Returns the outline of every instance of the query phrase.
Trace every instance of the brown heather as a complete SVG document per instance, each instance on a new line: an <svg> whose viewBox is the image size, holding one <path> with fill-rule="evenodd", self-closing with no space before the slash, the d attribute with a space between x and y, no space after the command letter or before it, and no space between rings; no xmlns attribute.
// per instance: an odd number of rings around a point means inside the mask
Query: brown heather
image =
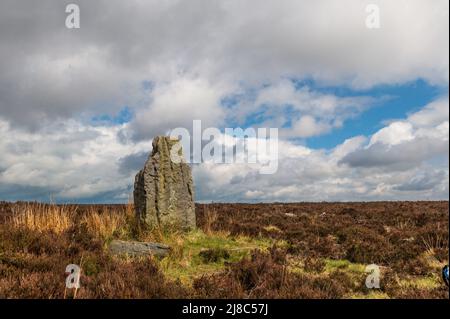
<svg viewBox="0 0 450 319"><path fill-rule="evenodd" d="M288 204L220 204L196 205L197 223L200 229L186 234L176 233L169 229L157 229L149 233L135 228L133 205L50 205L34 203L0 203L0 298L65 298L65 267L72 262L82 267L81 287L77 293L77 298L449 298L448 290L439 276L443 265L448 263L448 202L379 202L374 203L310 203ZM153 240L168 244L173 248L170 256L160 260L151 258L127 259L112 257L108 254L107 245L111 239ZM365 265L376 262L381 268L381 290L368 290L365 286ZM66 298L73 298L73 292L66 290Z"/></svg>

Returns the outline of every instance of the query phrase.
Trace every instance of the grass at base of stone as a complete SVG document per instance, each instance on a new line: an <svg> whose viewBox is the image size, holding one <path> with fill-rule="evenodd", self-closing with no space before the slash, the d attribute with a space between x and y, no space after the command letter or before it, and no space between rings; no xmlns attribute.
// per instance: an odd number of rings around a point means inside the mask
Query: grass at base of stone
<svg viewBox="0 0 450 319"><path fill-rule="evenodd" d="M184 284L190 286L195 278L206 274L210 274L224 270L226 263L237 262L248 255L252 250L260 250L264 251L271 247L275 244L284 246L284 242L277 243L273 240L264 238L252 238L244 236L231 236L227 233L223 232L206 234L200 230L195 230L187 233L169 234L162 238L161 242L170 246L172 250L169 256L157 261L161 269L167 278L173 280L179 280ZM202 252L209 252L205 255L213 256L210 259L202 257ZM214 258L216 254L218 257Z"/></svg>

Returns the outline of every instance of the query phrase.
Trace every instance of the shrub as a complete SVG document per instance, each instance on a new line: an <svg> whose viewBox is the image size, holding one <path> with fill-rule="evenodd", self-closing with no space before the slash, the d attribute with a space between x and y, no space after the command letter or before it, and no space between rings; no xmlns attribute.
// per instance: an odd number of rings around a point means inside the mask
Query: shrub
<svg viewBox="0 0 450 319"><path fill-rule="evenodd" d="M230 258L230 254L227 249L219 248L213 248L211 249L207 249L200 251L199 255L204 263L214 263L218 262L222 260L226 260Z"/></svg>

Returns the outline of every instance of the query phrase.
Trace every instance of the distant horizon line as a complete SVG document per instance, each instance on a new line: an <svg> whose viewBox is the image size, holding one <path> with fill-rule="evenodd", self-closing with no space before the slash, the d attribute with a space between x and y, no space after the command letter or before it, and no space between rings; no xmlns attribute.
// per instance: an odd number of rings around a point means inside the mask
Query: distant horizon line
<svg viewBox="0 0 450 319"><path fill-rule="evenodd" d="M373 203L381 203L386 202L391 203L400 202L398 203L415 202L449 202L450 199L421 199L419 200L380 200L350 201L343 200L341 201L288 201L248 202L239 201L235 202L221 201L195 201L194 203L199 205L218 204L245 204L250 205L267 204L312 204L335 203L350 204ZM58 205L105 205L103 206L112 205L122 205L135 204L133 203L116 202L114 203L101 202L95 203L87 203L65 202L35 201L31 200L28 201L24 200L11 201L9 200L4 200L0 199L0 203L19 204L35 204Z"/></svg>

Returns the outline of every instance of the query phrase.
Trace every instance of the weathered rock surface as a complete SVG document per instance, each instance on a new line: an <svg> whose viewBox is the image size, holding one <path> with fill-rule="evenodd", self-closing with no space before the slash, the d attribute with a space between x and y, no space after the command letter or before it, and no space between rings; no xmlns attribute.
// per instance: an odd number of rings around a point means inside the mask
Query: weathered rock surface
<svg viewBox="0 0 450 319"><path fill-rule="evenodd" d="M194 198L194 188L190 166L183 161L179 163L172 162L170 154L173 146L177 144L178 140L173 140L168 137L162 137L160 136L153 139L153 150L143 169L136 175L134 189L134 201L136 212L139 223L151 228L168 225L179 227L180 229L187 230L195 228L196 224ZM177 153L182 157L182 151L180 147Z"/></svg>
<svg viewBox="0 0 450 319"><path fill-rule="evenodd" d="M152 255L158 257L163 257L167 256L170 250L170 247L159 243L128 241L114 240L109 244L109 249L111 254L121 256L138 257Z"/></svg>

